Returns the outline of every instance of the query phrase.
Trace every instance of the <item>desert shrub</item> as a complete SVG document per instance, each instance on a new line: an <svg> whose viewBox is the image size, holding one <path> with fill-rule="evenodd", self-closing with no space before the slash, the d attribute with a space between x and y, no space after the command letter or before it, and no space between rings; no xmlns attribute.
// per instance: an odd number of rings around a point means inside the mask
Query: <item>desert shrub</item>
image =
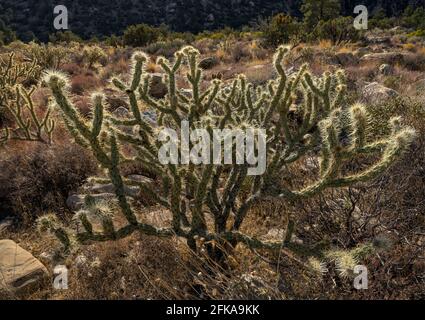
<svg viewBox="0 0 425 320"><path fill-rule="evenodd" d="M75 63L67 63L61 66L61 71L62 71L71 76L75 76L82 73L83 71L82 67L79 64Z"/></svg>
<svg viewBox="0 0 425 320"><path fill-rule="evenodd" d="M339 17L341 9L341 4L339 0L303 0L302 4L300 9L303 14L303 22L306 28L306 32L309 33L318 25L320 21L328 21Z"/></svg>
<svg viewBox="0 0 425 320"><path fill-rule="evenodd" d="M129 26L125 31L123 35L123 44L127 46L138 47L142 47L157 41L161 38L165 36L163 29L156 28L145 24L140 24L138 25Z"/></svg>
<svg viewBox="0 0 425 320"><path fill-rule="evenodd" d="M268 56L269 52L264 48L263 47L258 40L254 40L249 44L248 49L250 53L252 61L253 60L263 60Z"/></svg>
<svg viewBox="0 0 425 320"><path fill-rule="evenodd" d="M237 63L246 58L248 58L251 56L250 53L249 49L246 45L245 43L240 42L236 42L231 46L230 53L230 57L232 62Z"/></svg>
<svg viewBox="0 0 425 320"><path fill-rule="evenodd" d="M420 34L421 29L425 29L425 9L421 6L416 7L418 8L414 8L414 7L410 5L406 7L405 11L404 11L401 19L401 23L404 27L417 29Z"/></svg>
<svg viewBox="0 0 425 320"><path fill-rule="evenodd" d="M23 145L10 146L1 151L0 164L0 197L1 209L14 214L18 218L30 221L46 211L55 210L62 213L66 206L66 200L70 192L79 187L88 177L96 172L96 165L91 156L81 147L74 145L59 145L51 147L37 144Z"/></svg>
<svg viewBox="0 0 425 320"><path fill-rule="evenodd" d="M101 76L102 80L108 80L113 76L117 74L125 74L128 72L129 68L128 62L124 58L120 58L119 60L110 63L103 68L101 72Z"/></svg>
<svg viewBox="0 0 425 320"><path fill-rule="evenodd" d="M49 42L56 44L65 43L70 44L68 43L75 42L82 42L82 40L79 36L75 34L71 31L68 30L63 32L60 31L50 35L49 38Z"/></svg>
<svg viewBox="0 0 425 320"><path fill-rule="evenodd" d="M314 39L327 39L331 40L334 45L338 45L346 41L358 41L360 34L354 27L353 18L349 17L340 17L333 19L319 22L315 30L312 34Z"/></svg>
<svg viewBox="0 0 425 320"><path fill-rule="evenodd" d="M418 37L416 38L421 38L425 37L425 31L424 29L420 29L415 31L414 31L408 34L408 38L413 38Z"/></svg>
<svg viewBox="0 0 425 320"><path fill-rule="evenodd" d="M34 42L31 42L24 53L26 55L32 60L36 60L42 69L59 69L62 64L66 62L69 56L70 56L71 50L61 46L49 44L38 44Z"/></svg>
<svg viewBox="0 0 425 320"><path fill-rule="evenodd" d="M287 43L300 33L300 24L292 17L283 13L273 16L269 22L263 23L261 30L265 39L265 44L271 46L276 47L281 44Z"/></svg>
<svg viewBox="0 0 425 320"><path fill-rule="evenodd" d="M183 46L186 44L185 40L179 39L177 37L177 39L165 41L159 41L151 44L144 48L147 53L158 56L172 57L176 51L177 51Z"/></svg>
<svg viewBox="0 0 425 320"><path fill-rule="evenodd" d="M405 55L400 63L400 64L408 70L413 71L424 71L425 69L425 56L424 52L418 52L416 53L412 53Z"/></svg>
<svg viewBox="0 0 425 320"><path fill-rule="evenodd" d="M82 95L86 92L98 88L101 84L101 82L93 72L89 71L83 73L76 76L72 77L71 82L71 92L78 95Z"/></svg>
<svg viewBox="0 0 425 320"><path fill-rule="evenodd" d="M85 62L87 66L87 68L91 69L97 63L101 63L102 65L106 65L107 61L107 56L103 49L98 46L89 46L84 48L82 55Z"/></svg>
<svg viewBox="0 0 425 320"><path fill-rule="evenodd" d="M0 46L9 44L16 40L16 35L14 31L5 25L4 21L0 19Z"/></svg>
<svg viewBox="0 0 425 320"><path fill-rule="evenodd" d="M397 20L398 19L394 18L387 17L386 13L384 9L380 8L375 12L373 16L369 21L369 28L373 29L374 28L378 28L382 30L383 30L389 29L393 27L397 24Z"/></svg>
<svg viewBox="0 0 425 320"><path fill-rule="evenodd" d="M117 48L123 46L123 41L122 37L119 37L115 35L111 35L111 36L106 38L104 41L105 44L109 46Z"/></svg>

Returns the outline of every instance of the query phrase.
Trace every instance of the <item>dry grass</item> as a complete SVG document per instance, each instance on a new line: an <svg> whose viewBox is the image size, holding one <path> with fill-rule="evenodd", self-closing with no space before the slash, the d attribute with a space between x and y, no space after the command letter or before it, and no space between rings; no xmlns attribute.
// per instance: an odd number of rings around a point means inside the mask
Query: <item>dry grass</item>
<svg viewBox="0 0 425 320"><path fill-rule="evenodd" d="M101 86L101 82L93 72L87 71L87 72L75 76L71 78L71 92L74 94L79 95L83 95L83 94L88 92L93 91Z"/></svg>

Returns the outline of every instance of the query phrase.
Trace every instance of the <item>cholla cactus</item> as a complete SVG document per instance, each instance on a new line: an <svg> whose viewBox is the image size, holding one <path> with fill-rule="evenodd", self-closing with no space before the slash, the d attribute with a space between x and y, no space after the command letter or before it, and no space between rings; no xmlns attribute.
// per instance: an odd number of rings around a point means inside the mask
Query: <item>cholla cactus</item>
<svg viewBox="0 0 425 320"><path fill-rule="evenodd" d="M82 54L83 58L86 62L89 69L93 68L94 65L99 62L103 59L107 57L103 49L98 46L89 46L84 49Z"/></svg>
<svg viewBox="0 0 425 320"><path fill-rule="evenodd" d="M15 87L16 94L15 95L16 98L12 101L7 101L5 104L6 109L13 115L16 126L15 128L6 128L3 137L0 137L0 143L4 143L8 140L35 141L50 144L52 143L52 137L55 126L55 121L51 117L52 108L49 106L42 116L39 116L36 111L32 98L32 96L36 88L32 87L29 91L20 85ZM24 117L28 114L28 118Z"/></svg>
<svg viewBox="0 0 425 320"><path fill-rule="evenodd" d="M57 46L50 44L38 44L32 41L28 46L25 53L23 52L29 59L38 61L38 63L42 69L58 69L66 61L66 57L73 51L69 47Z"/></svg>
<svg viewBox="0 0 425 320"><path fill-rule="evenodd" d="M14 128L5 128L2 133L0 131L0 145L11 139L16 140L37 141L45 143L52 143L52 134L56 123L51 118L51 111L50 107L41 117L36 110L32 98L35 88L27 89L21 84L26 81L36 78L39 72L39 68L35 59L32 63L15 63L14 58L13 52L6 60L0 60L0 108L7 111L13 116L15 124Z"/></svg>
<svg viewBox="0 0 425 320"><path fill-rule="evenodd" d="M123 238L135 232L164 237L176 235L187 239L188 245L195 250L198 243L245 244L251 248L260 248L290 252L304 256L323 257L325 250L318 245L313 248L291 242L294 223L290 222L284 242L277 243L261 241L240 231L243 222L251 207L266 197L274 197L289 201L311 197L329 188L345 187L375 178L393 164L409 146L415 135L414 129L401 126L398 118L392 121L392 133L388 138L370 142L367 111L364 106L357 104L351 107L345 107L344 98L346 90L343 72L325 73L323 77L313 77L306 64L295 74L287 76L282 63L289 50L280 46L274 58L274 64L278 77L264 87L254 88L243 75L234 80L230 87L215 79L206 90L201 89L202 72L198 66L199 51L191 47L186 47L176 53L173 62L161 57L157 61L164 71L163 82L168 86L168 93L165 98L157 100L149 96L151 77L144 71L149 58L143 53L137 52L132 56L133 76L130 82L126 83L117 78L112 79L113 85L128 96L133 117L124 120L115 118L105 111L103 94L93 94L94 113L92 123L85 122L67 95L68 79L59 73L47 73L45 78L63 115L66 124L76 141L91 150L115 187L116 196L122 212L128 222L128 226L102 234L94 233L87 222L87 230L77 236L82 241L103 241ZM267 130L267 169L263 176L248 177L248 164L220 165L163 165L159 163L157 132L163 126L179 129L183 120L188 120L191 129L200 127L237 129L242 127L263 128ZM148 194L159 204L169 209L172 214L172 225L168 228L160 228L139 222L131 205L124 192L126 180L121 174L119 166L124 163L134 163L142 166L162 179L163 193L144 183L140 184L142 191ZM316 181L294 190L288 186L276 187L277 177L287 176L290 165L318 152L320 161L320 173ZM357 172L347 172L346 164L366 156L373 155L377 162ZM140 109L141 105L156 110L159 128L153 127L144 117ZM189 92L178 87L176 77L183 68L187 71L186 75L190 88ZM130 158L124 154L123 147L132 148L134 157ZM289 120L293 109L299 116L298 121ZM342 139L342 132L350 132L349 139ZM213 253L215 247L224 247L209 245L208 249ZM123 130L126 126L134 130ZM320 261L316 259L316 265L320 265Z"/></svg>
<svg viewBox="0 0 425 320"><path fill-rule="evenodd" d="M5 58L0 58L0 107L2 107L7 99L12 98L14 92L13 87L17 84L25 82L31 79L35 79L37 75L40 71L36 60L33 60L32 63L15 63L15 54L11 53Z"/></svg>
<svg viewBox="0 0 425 320"><path fill-rule="evenodd" d="M55 235L61 243L65 252L70 250L72 241L69 236L69 232L65 228L58 219L55 214L48 214L39 218L37 221L37 227L40 232L49 232Z"/></svg>

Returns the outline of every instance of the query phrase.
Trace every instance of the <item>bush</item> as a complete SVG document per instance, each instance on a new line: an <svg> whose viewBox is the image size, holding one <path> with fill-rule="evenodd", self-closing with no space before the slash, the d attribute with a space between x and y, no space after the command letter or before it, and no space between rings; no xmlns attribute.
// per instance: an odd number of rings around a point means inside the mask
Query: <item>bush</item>
<svg viewBox="0 0 425 320"><path fill-rule="evenodd" d="M151 44L145 47L145 51L150 54L159 56L172 57L174 53L180 49L180 48L186 44L187 43L183 40L178 38L175 39L170 41L159 41Z"/></svg>
<svg viewBox="0 0 425 320"><path fill-rule="evenodd" d="M6 26L4 22L0 19L0 45L7 45L11 43L16 40L16 34L10 28Z"/></svg>
<svg viewBox="0 0 425 320"><path fill-rule="evenodd" d="M313 34L313 39L324 39L331 40L334 45L338 45L346 41L357 41L360 35L358 31L354 28L353 19L352 17L342 17L326 21L320 21L316 28L316 30Z"/></svg>
<svg viewBox="0 0 425 320"><path fill-rule="evenodd" d="M272 17L270 21L265 23L262 28L264 38L265 38L266 45L276 47L281 44L289 42L292 38L298 34L300 26L296 20L290 16L283 14L279 14L273 17Z"/></svg>
<svg viewBox="0 0 425 320"><path fill-rule="evenodd" d="M83 59L85 62L87 66L87 68L91 69L96 63L100 63L104 65L105 65L107 60L107 56L103 49L98 46L94 45L96 46L89 46L83 49Z"/></svg>
<svg viewBox="0 0 425 320"><path fill-rule="evenodd" d="M77 35L70 31L66 31L64 32L57 32L49 36L49 42L57 44L58 43L66 43L68 44L72 42L82 42L82 39Z"/></svg>
<svg viewBox="0 0 425 320"><path fill-rule="evenodd" d="M91 72L85 72L87 73L80 74L76 76L71 79L71 92L78 95L82 95L85 92L92 90L98 87L101 83L101 81Z"/></svg>
<svg viewBox="0 0 425 320"><path fill-rule="evenodd" d="M58 145L53 147L37 144L15 146L5 150L0 155L0 196L1 210L9 211L19 218L31 220L46 210L63 210L66 206L66 200L71 191L79 187L88 177L96 172L96 165L88 152L76 145Z"/></svg>
<svg viewBox="0 0 425 320"><path fill-rule="evenodd" d="M142 47L157 41L162 37L166 35L164 30L157 28L144 24L140 24L138 25L133 25L128 27L125 31L123 37L123 44L126 46L138 47Z"/></svg>

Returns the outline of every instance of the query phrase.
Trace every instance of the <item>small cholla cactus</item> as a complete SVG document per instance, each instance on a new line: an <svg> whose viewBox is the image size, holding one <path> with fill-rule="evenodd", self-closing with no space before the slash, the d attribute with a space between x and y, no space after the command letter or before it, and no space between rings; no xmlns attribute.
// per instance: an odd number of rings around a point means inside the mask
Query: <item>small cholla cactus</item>
<svg viewBox="0 0 425 320"><path fill-rule="evenodd" d="M32 42L28 44L25 52L23 52L28 58L32 60L36 60L38 64L43 70L48 69L58 69L62 64L66 62L68 55L75 49L68 46L66 48L63 46L48 44L39 44Z"/></svg>
<svg viewBox="0 0 425 320"><path fill-rule="evenodd" d="M216 79L205 89L201 85L203 75L199 65L199 53L194 47L186 47L175 54L173 61L160 57L156 62L163 70L163 82L167 85L168 93L162 100L150 96L151 76L144 71L148 60L147 54L136 52L132 58L132 80L127 83L117 78L112 79L112 85L127 95L132 116L126 119L118 119L105 111L103 94L93 94L93 118L91 124L84 120L70 100L67 91L68 81L65 75L48 72L45 77L57 105L61 109L66 126L78 143L91 150L99 163L108 173L108 182L113 184L120 209L129 225L117 230L105 224L105 233L95 233L88 222L89 217L85 215L81 221L86 230L77 235L80 241L103 241L123 238L135 232L164 237L176 235L186 239L190 248L197 250L201 239L211 256L220 256L219 248L244 244L251 248L282 250L305 257L316 257L310 260L317 270L324 271L321 260L329 249L321 245L311 247L292 242L295 222L290 220L283 242L266 242L241 232L241 227L250 209L262 199L272 197L288 201L301 200L316 195L329 188L339 188L370 180L381 174L407 150L415 135L414 130L401 125L399 119L391 121L392 133L386 138L375 141L370 136L368 113L363 105L345 106L346 90L344 72L326 73L321 77L312 76L306 64L289 77L282 66L289 49L285 47L278 48L273 61L277 76L265 86L255 88L242 74L229 86ZM263 128L267 133L267 161L265 174L257 176L248 176L249 164L161 164L158 158L159 147L158 132L162 127L180 129L184 120L188 122L191 129L206 128L209 133L215 128L222 129ZM172 223L167 229L139 222L134 209L125 194L126 181L120 170L122 163L134 164L157 176L162 182L162 192L153 189L151 185L141 182L140 188L160 205L172 212ZM303 187L297 188L292 183L282 186L276 183L283 176L289 177L288 171L294 163L303 161L309 154L319 158L320 168L316 181L306 183ZM349 163L360 159L367 155L373 155L376 162L354 172L347 172ZM142 115L141 106L155 110L158 119L155 126ZM177 83L177 75L184 69L190 89L180 88ZM295 111L298 118L295 122L290 113Z"/></svg>
<svg viewBox="0 0 425 320"><path fill-rule="evenodd" d="M58 219L55 214L51 213L39 218L37 221L37 227L40 232L49 232L55 235L61 243L65 252L69 251L71 248L71 240L69 236L69 232L65 228Z"/></svg>
<svg viewBox="0 0 425 320"><path fill-rule="evenodd" d="M90 70L94 65L107 57L106 54L103 49L97 46L89 46L84 49L82 54L83 58L83 59L87 64L87 66Z"/></svg>
<svg viewBox="0 0 425 320"><path fill-rule="evenodd" d="M15 59L15 54L11 53L6 57L0 57L0 108L3 106L7 99L13 98L14 91L13 89L15 85L23 83L36 78L40 71L36 60L30 63L17 63Z"/></svg>
<svg viewBox="0 0 425 320"><path fill-rule="evenodd" d="M0 145L11 139L16 140L37 141L50 144L52 141L52 134L56 123L51 118L51 111L50 107L42 116L37 112L32 99L32 96L36 88L26 89L22 84L27 81L34 79L39 72L39 68L36 61L29 63L16 63L14 59L14 54L9 54L8 61L0 60L0 108L9 112L13 117L16 126L9 128L5 128L0 134Z"/></svg>

